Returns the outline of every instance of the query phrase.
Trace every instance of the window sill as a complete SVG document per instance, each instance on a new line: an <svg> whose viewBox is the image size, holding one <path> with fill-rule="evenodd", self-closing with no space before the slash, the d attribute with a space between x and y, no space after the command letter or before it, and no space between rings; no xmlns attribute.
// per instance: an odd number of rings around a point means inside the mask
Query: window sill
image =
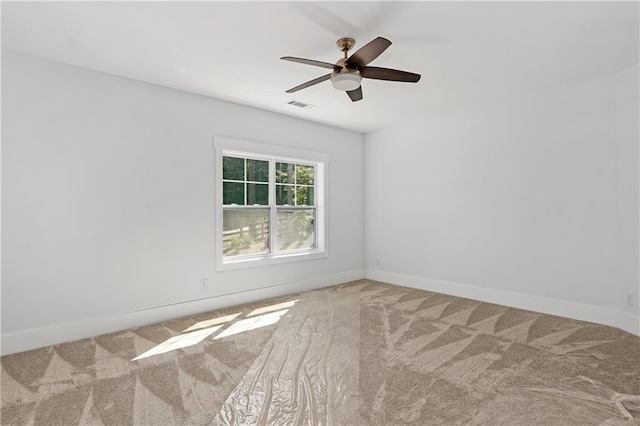
<svg viewBox="0 0 640 426"><path fill-rule="evenodd" d="M275 265L279 264L327 258L329 254L325 251L313 251L308 252L285 254L280 254L266 257L262 257L223 261L222 263L218 263L216 269L218 271L223 271L243 269L255 267Z"/></svg>

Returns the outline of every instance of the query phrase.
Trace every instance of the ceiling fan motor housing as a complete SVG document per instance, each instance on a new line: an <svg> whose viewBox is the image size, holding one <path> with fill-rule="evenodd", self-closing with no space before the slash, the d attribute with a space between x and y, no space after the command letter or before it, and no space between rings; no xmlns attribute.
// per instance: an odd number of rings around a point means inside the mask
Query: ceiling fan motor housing
<svg viewBox="0 0 640 426"><path fill-rule="evenodd" d="M337 63L331 75L331 79L332 85L335 89L343 91L351 91L360 87L361 79L360 70L349 68L346 65L346 58L341 58Z"/></svg>

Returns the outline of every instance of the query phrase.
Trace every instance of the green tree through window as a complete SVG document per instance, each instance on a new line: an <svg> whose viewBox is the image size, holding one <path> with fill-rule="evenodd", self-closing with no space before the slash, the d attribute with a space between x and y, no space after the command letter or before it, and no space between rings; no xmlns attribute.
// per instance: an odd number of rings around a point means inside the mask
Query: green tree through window
<svg viewBox="0 0 640 426"><path fill-rule="evenodd" d="M222 163L223 209L223 257L228 258L239 256L252 256L273 253L302 250L308 250L316 248L315 166L302 163L233 156L223 156ZM274 179L270 178L272 168Z"/></svg>

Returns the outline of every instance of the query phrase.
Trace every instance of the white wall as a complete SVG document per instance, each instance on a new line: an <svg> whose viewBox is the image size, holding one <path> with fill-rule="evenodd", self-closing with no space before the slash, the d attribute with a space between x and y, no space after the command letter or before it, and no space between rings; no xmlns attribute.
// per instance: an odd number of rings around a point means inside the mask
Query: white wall
<svg viewBox="0 0 640 426"><path fill-rule="evenodd" d="M365 258L368 277L620 326L635 333L640 329L638 272L639 268L638 67L604 78L564 87L513 101L405 124L365 136L363 185L363 135L246 107L9 52L2 53L2 353L9 353L280 294L362 278ZM329 197L330 257L322 260L216 273L214 251L213 152L210 141L215 134L330 153L331 157ZM625 293L634 292L635 306L625 304ZM199 290L200 278L209 278L209 290Z"/></svg>
<svg viewBox="0 0 640 426"><path fill-rule="evenodd" d="M618 264L620 291L625 294L629 292L634 295L634 306L628 305L625 300L618 298L618 308L624 313L638 317L638 330L640 330L640 252L639 248L640 222L639 204L640 192L640 170L639 166L640 148L639 144L640 136L640 84L640 67L637 65L614 76L615 92L617 172L618 230Z"/></svg>
<svg viewBox="0 0 640 426"><path fill-rule="evenodd" d="M78 338L240 302L363 278L363 136L359 134L268 112L10 52L2 52L2 348L3 354ZM329 259L215 273L214 158L212 139L214 134L329 153ZM200 290L201 278L209 278L209 290ZM237 293L241 296L216 297Z"/></svg>
<svg viewBox="0 0 640 426"><path fill-rule="evenodd" d="M369 134L365 138L365 241L367 276L372 278L619 326L638 334L638 326L638 66L614 76L588 81L458 113L427 118ZM626 305L626 291L634 292L634 306Z"/></svg>

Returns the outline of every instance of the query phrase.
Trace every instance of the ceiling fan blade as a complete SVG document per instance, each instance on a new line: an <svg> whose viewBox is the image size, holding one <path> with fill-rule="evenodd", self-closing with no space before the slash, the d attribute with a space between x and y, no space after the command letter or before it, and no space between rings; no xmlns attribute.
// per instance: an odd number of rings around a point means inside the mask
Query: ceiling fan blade
<svg viewBox="0 0 640 426"><path fill-rule="evenodd" d="M325 68L332 69L336 68L340 69L342 67L330 63L309 59L287 56L280 58L283 60L285 60L304 64L322 67Z"/></svg>
<svg viewBox="0 0 640 426"><path fill-rule="evenodd" d="M355 102L363 99L362 87L361 86L356 89L349 91L346 92L352 101Z"/></svg>
<svg viewBox="0 0 640 426"><path fill-rule="evenodd" d="M382 37L377 37L354 53L348 58L346 62L350 68L362 69L369 63L375 59L391 45L390 41Z"/></svg>
<svg viewBox="0 0 640 426"><path fill-rule="evenodd" d="M330 79L331 78L331 74L327 74L327 75L322 76L304 83L288 90L287 89L286 93L292 93L309 87L322 82Z"/></svg>
<svg viewBox="0 0 640 426"><path fill-rule="evenodd" d="M360 71L360 75L364 78L383 80L405 82L412 82L414 83L420 81L421 75L405 71L398 70L386 68L374 67L365 67Z"/></svg>

